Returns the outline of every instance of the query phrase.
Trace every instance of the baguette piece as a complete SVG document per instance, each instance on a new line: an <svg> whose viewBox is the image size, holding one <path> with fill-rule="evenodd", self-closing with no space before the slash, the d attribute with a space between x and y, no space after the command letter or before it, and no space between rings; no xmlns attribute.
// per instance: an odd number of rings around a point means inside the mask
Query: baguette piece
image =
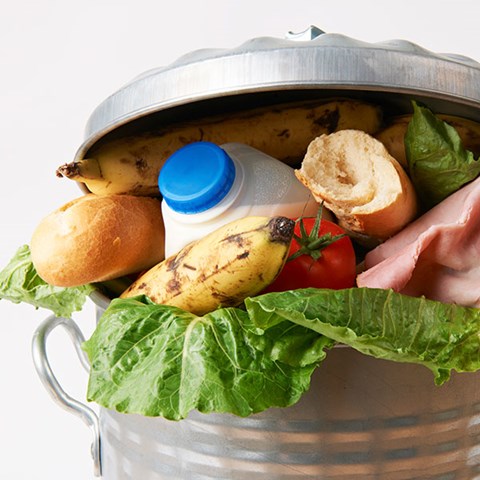
<svg viewBox="0 0 480 480"><path fill-rule="evenodd" d="M417 212L417 199L412 183L401 166L388 152L382 143L363 131L355 130L344 130L327 135L321 135L310 143L300 169L295 171L297 178L310 189L315 199L335 214L340 225L354 235L376 241L382 241L396 233L414 218Z"/></svg>
<svg viewBox="0 0 480 480"><path fill-rule="evenodd" d="M164 228L159 200L154 198L119 195L98 196L93 194L88 194L69 202L47 216L40 222L33 234L30 245L33 263L40 277L49 284L64 287L75 286L108 280L140 271L149 268L164 259Z"/></svg>

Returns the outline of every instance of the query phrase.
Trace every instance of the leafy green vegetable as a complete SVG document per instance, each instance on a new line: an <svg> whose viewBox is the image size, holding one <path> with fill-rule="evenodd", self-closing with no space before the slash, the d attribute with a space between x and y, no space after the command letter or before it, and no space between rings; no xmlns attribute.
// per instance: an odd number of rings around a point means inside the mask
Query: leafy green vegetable
<svg viewBox="0 0 480 480"><path fill-rule="evenodd" d="M57 287L48 284L40 278L32 262L30 250L27 244L18 249L14 256L9 263L0 273L0 299L5 299L17 303L26 302L36 307L34 308L45 308L50 310L56 315L60 317L70 317L73 312L81 309L85 302L87 297L95 288L89 285L78 287L71 287L67 288Z"/></svg>
<svg viewBox="0 0 480 480"><path fill-rule="evenodd" d="M246 310L235 308L219 309L201 318L174 307L155 304L145 297L114 300L102 317L94 334L83 346L92 364L87 399L118 411L179 420L195 409L204 412L230 413L243 416L273 407L284 407L294 404L309 387L311 374L326 355L326 350L338 342L348 345L368 355L394 361L421 364L433 371L437 385L447 381L451 371L474 371L480 369L480 310L444 304L422 298L409 297L387 290L360 288L342 290L307 289L267 294L245 300Z"/></svg>
<svg viewBox="0 0 480 480"><path fill-rule="evenodd" d="M136 413L148 416L161 416L174 420L184 418L193 408L203 412L226 412L244 416L275 406L282 407L294 404L309 387L312 372L325 356L325 349L334 343L315 332L288 322L279 322L266 332L254 326L245 310L230 308L217 310L203 317L199 317L174 307L154 304L144 296L134 298L114 300L103 314L93 336L82 345L92 363L87 398L108 408L128 413Z"/></svg>
<svg viewBox="0 0 480 480"><path fill-rule="evenodd" d="M450 371L474 371L480 368L480 309L462 307L403 295L387 290L363 288L354 288L343 290L330 290L308 289L268 294L246 300L247 311L257 326L264 329L287 320L297 325L303 326L374 357L395 361L422 364L434 372L436 384L441 384L449 379Z"/></svg>
<svg viewBox="0 0 480 480"><path fill-rule="evenodd" d="M428 209L439 203L449 195L477 177L480 173L480 161L474 159L474 154L464 148L460 137L454 128L437 117L428 109L413 102L413 116L408 126L405 138L405 147L409 168L409 174L424 208Z"/></svg>

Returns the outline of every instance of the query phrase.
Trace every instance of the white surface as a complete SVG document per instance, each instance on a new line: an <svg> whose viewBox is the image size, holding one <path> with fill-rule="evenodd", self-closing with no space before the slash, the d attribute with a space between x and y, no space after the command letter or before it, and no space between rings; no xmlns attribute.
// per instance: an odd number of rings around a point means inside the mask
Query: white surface
<svg viewBox="0 0 480 480"><path fill-rule="evenodd" d="M20 245L27 243L37 222L49 212L80 194L74 183L54 177L55 167L70 160L81 143L84 125L93 110L104 98L145 70L170 63L181 55L199 48L236 46L253 37L264 36L282 37L288 31L304 31L311 23L328 32L338 32L364 41L380 41L396 38L411 40L432 51L458 53L480 60L480 3L476 0L409 0L399 1L319 0L223 0L170 2L155 0L85 0L76 2L21 0L4 4L0 18L0 158L2 169L0 236L0 268L5 265ZM50 398L36 377L31 359L30 344L35 327L49 314L25 305L15 305L2 301L0 305L0 478L9 480L56 479L83 480L92 478L92 466L89 451L91 441L89 429L79 420L58 407ZM86 378L65 334L58 332L51 337L50 352L58 378L67 391L80 399L85 395ZM75 318L88 337L94 326L94 307L90 304Z"/></svg>

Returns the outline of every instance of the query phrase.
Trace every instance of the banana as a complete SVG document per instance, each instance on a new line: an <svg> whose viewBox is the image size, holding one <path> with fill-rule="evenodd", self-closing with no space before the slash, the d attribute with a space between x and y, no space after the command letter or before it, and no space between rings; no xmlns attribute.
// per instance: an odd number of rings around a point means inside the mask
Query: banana
<svg viewBox="0 0 480 480"><path fill-rule="evenodd" d="M159 172L166 159L183 145L202 140L220 144L235 142L247 144L289 164L293 165L301 161L311 140L322 134L350 128L360 129L372 134L379 130L382 120L382 113L379 107L355 100L345 99L336 99L322 102L307 102L283 104L207 118L175 125L160 131L152 132L106 141L93 149L87 158L60 166L57 170L57 176L64 177L83 183L94 194L109 194L159 195L157 183Z"/></svg>
<svg viewBox="0 0 480 480"><path fill-rule="evenodd" d="M383 144L391 156L395 158L400 163L404 169L408 168L405 151L404 140L408 124L411 118L411 115L402 115L393 118L389 124L375 135L375 138Z"/></svg>
<svg viewBox="0 0 480 480"><path fill-rule="evenodd" d="M126 290L120 296L124 298L145 294L154 302L178 307L201 316L221 306L234 306L240 304L246 297L258 294L273 281L282 269L288 255L290 243L293 235L294 222L284 217L245 217L223 226L202 238L189 244L180 251L153 267L141 276Z"/></svg>
<svg viewBox="0 0 480 480"><path fill-rule="evenodd" d="M405 151L404 140L408 124L412 115L401 115L392 119L391 123L375 135L378 140L382 142L389 152L404 168L408 167ZM462 141L464 148L473 152L477 157L480 153L480 124L471 120L455 116L440 114L435 115L456 129Z"/></svg>

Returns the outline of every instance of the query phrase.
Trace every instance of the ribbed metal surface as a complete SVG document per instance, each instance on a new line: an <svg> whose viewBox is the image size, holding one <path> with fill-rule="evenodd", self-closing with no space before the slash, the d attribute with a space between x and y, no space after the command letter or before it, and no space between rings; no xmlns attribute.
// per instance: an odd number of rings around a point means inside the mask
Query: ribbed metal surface
<svg viewBox="0 0 480 480"><path fill-rule="evenodd" d="M101 411L102 463L104 478L108 480L212 479L241 480L361 479L404 480L470 480L480 478L480 374L455 375L445 386L435 387L431 373L422 367L376 360L344 347L333 350L315 375L311 389L296 406L284 409L273 409L244 419L227 415L203 415L195 412L188 419L178 422L121 414L105 410Z"/></svg>

